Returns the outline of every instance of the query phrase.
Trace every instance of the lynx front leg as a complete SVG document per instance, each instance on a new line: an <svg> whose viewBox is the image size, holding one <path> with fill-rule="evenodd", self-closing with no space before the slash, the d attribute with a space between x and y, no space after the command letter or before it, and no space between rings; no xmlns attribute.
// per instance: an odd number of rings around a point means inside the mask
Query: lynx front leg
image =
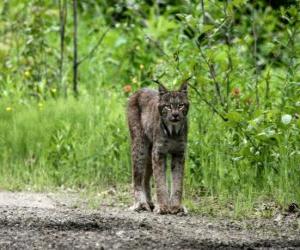
<svg viewBox="0 0 300 250"><path fill-rule="evenodd" d="M168 191L166 181L166 155L154 151L152 154L152 163L155 181L156 186L157 202L158 203L155 207L154 212L158 213L159 214L165 214L169 212L168 205Z"/></svg>
<svg viewBox="0 0 300 250"><path fill-rule="evenodd" d="M136 137L132 142L132 154L133 174L133 178L134 194L135 202L133 206L132 205L131 210L136 211L141 211L143 210L152 211L147 201L147 199L143 183L145 176L146 172L146 168L148 155L148 150L146 141L139 137Z"/></svg>
<svg viewBox="0 0 300 250"><path fill-rule="evenodd" d="M185 159L184 157L184 153L182 152L183 153L173 154L172 157L171 169L172 173L172 189L170 201L170 213L176 214L181 213L187 213L187 212L186 208L181 205L183 188L184 167L184 163Z"/></svg>

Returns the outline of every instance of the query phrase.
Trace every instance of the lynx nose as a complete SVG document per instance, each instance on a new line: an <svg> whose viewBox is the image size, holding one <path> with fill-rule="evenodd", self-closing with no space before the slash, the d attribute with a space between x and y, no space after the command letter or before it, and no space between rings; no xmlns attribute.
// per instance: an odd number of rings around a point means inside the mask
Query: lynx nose
<svg viewBox="0 0 300 250"><path fill-rule="evenodd" d="M172 112L172 117L175 121L176 120L179 118L179 113L178 112L174 112L173 114Z"/></svg>

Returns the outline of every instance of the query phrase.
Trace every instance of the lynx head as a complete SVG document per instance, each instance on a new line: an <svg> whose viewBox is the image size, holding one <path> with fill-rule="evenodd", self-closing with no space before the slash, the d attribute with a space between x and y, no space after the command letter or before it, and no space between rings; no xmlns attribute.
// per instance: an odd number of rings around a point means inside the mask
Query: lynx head
<svg viewBox="0 0 300 250"><path fill-rule="evenodd" d="M185 81L178 90L174 91L169 91L161 84L159 84L159 104L158 106L161 117L163 120L165 122L174 124L179 123L185 120L188 113L189 106L187 89L188 85Z"/></svg>

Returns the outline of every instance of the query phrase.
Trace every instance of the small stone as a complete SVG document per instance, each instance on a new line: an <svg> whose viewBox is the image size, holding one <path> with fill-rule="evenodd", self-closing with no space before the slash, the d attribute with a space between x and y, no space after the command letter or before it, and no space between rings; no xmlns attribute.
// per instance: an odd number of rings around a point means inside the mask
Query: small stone
<svg viewBox="0 0 300 250"><path fill-rule="evenodd" d="M279 214L275 217L274 221L278 223L278 222L282 221L283 217L281 214Z"/></svg>
<svg viewBox="0 0 300 250"><path fill-rule="evenodd" d="M117 232L116 231L116 235L120 237L122 237L123 236L125 232L122 230Z"/></svg>

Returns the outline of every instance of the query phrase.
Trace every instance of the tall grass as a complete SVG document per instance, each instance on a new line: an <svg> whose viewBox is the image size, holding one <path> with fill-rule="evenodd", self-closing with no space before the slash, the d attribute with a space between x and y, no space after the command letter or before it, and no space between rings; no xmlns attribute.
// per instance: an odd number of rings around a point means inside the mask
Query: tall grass
<svg viewBox="0 0 300 250"><path fill-rule="evenodd" d="M209 16L207 25L202 25L203 14L197 1L186 4L171 4L165 9L156 4L136 4L110 6L109 0L100 4L95 1L80 1L78 31L78 52L79 60L93 52L79 67L79 100L71 97L73 37L73 22L70 14L66 22L65 56L62 82L57 68L60 44L58 4L54 1L12 1L0 1L1 12L0 33L3 38L0 44L0 57L3 62L0 67L0 188L45 190L57 187L81 188L91 190L108 185L127 184L131 182L130 147L125 115L126 96L121 90L126 86L133 91L149 85L152 79L159 79L168 87L174 86L191 74L196 78L191 83L198 89L200 96L190 91L191 101L190 126L185 178L186 198L203 201L195 210L217 202L223 205L232 204L236 213L251 210L258 202L274 201L283 207L292 202L300 203L300 150L299 137L300 127L299 80L299 34L298 29L299 13L297 5L277 10L247 1L204 1L205 10ZM226 124L203 103L205 99L230 120ZM92 50L108 26L113 26L97 50ZM62 94L61 84L68 87L68 99L59 98ZM291 120L285 124L280 120L285 113ZM68 5L68 13L72 13L72 5ZM250 145L249 135L254 142L255 146ZM258 96L261 105L254 104ZM226 100L226 105L221 105L221 99ZM215 88L219 85L220 93Z"/></svg>
<svg viewBox="0 0 300 250"><path fill-rule="evenodd" d="M0 160L1 164L0 185L5 188L23 188L30 185L38 189L44 189L50 186L87 187L99 186L120 181L128 181L130 176L129 165L129 146L124 111L124 104L125 98L111 92L105 91L94 97L83 97L79 100L71 98L67 99L52 100L41 103L34 102L24 105L17 102L13 103L1 99L0 108L2 120L0 124Z"/></svg>
<svg viewBox="0 0 300 250"><path fill-rule="evenodd" d="M232 144L233 136L224 122L217 116L212 114L205 107L197 108L193 107L190 114L189 151L186 176L186 188L188 194L198 197L214 197L220 202L230 203L234 204L235 212L239 213L245 210L249 211L256 206L258 202L266 203L275 201L280 207L285 207L292 202L300 203L300 191L299 187L300 173L300 156L298 147L291 142L291 135L288 128L284 140L279 143L279 159L277 163L266 162L261 166L255 165L249 159L241 157L235 157Z"/></svg>
<svg viewBox="0 0 300 250"><path fill-rule="evenodd" d="M44 190L56 187L82 188L90 190L109 185L126 184L131 182L130 147L125 115L126 97L111 90L102 90L92 95L82 96L78 99L70 98L66 99L50 100L39 103L35 101L23 103L6 99L0 100L0 114L2 118L0 125L0 187L10 189L22 189L30 187L36 190ZM300 178L299 164L300 160L299 155L290 144L287 136L280 146L281 158L275 170L266 163L262 168L252 165L248 159L235 159L230 142L233 140L227 126L216 116L209 112L205 106L197 107L193 104L191 108L190 117L190 128L185 180L186 197L213 197L223 204L233 203L237 211L249 210L260 200L274 201L283 206L291 202L300 202L300 191L298 187Z"/></svg>

